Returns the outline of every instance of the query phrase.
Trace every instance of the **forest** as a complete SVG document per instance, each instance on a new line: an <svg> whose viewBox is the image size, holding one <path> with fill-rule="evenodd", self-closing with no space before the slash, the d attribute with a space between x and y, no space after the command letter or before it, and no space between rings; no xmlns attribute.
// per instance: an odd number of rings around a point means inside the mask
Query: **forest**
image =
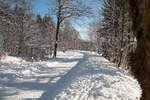
<svg viewBox="0 0 150 100"><path fill-rule="evenodd" d="M27 67L33 66L31 64L42 62L50 62L60 60L59 56L64 53L63 57L65 57L65 52L68 58L64 58L59 62L64 62L64 66L68 61L72 62L78 58L70 58L72 53L67 54L68 51L77 52L77 54L73 54L74 57L78 56L80 58L79 52L85 56L85 60L83 56L83 58L79 60L79 66L83 66L87 64L86 59L90 58L93 52L108 60L110 64L113 63L118 70L122 70L131 75L138 83L141 90L141 97L136 99L122 98L117 99L113 98L107 99L98 98L98 99L81 98L77 99L61 98L62 94L60 93L52 94L50 100L116 100L150 100L150 0L88 0L90 1L82 0L49 0L49 5L47 14L38 14L34 13L33 8L34 1L30 0L0 0L0 60L0 66L3 71L3 66L5 66L7 62L2 61L7 57L15 57L23 60L19 63L23 66L25 66L22 61L29 62L29 66ZM88 24L88 28L86 32L88 39L83 39L81 35L82 33L77 30L74 23L78 21L81 22L87 18L93 20L89 23L85 23L78 26L80 27ZM98 61L102 58L93 58L97 60L89 60L89 62L101 65L101 61ZM47 98L42 95L40 100L47 100ZM0 72L0 77L1 78L4 73ZM91 6L90 3L97 4ZM85 63L80 65L80 61ZM0 87L1 87L1 81L4 81L0 79ZM9 99L12 100L21 100L19 99ZM0 96L0 99L4 95ZM54 99L54 95L57 97ZM39 3L41 2L37 0ZM1 95L1 89L0 90Z"/></svg>
<svg viewBox="0 0 150 100"><path fill-rule="evenodd" d="M2 53L7 52L9 55L22 56L34 57L35 59L39 58L43 58L45 55L50 54L52 55L52 52L56 51L54 45L57 40L58 44L58 50L62 51L71 50L82 50L95 51L99 53L103 53L104 56L111 61L117 63L119 67L122 63L126 68L127 62L127 57L128 53L134 51L136 46L136 39L132 31L131 26L132 28L131 20L128 13L127 2L122 0L118 1L110 0L105 0L99 16L103 16L103 18L99 18L90 24L90 28L88 33L89 37L89 41L85 41L81 39L78 31L70 24L69 19L63 22L63 18L70 17L77 17L91 15L90 8L81 6L81 10L77 12L71 11L76 14L70 16L66 10L66 15L60 15L61 19L58 23L63 24L60 27L58 36L56 41L56 32L58 28L57 23L53 21L51 16L46 15L42 17L40 15L36 15L30 12L31 4L26 0L19 1L15 1L5 0L5 2L1 2L1 26L3 30L1 30L1 48ZM52 9L55 10L56 7ZM68 5L69 6L72 4ZM14 8L9 8L12 7Z"/></svg>

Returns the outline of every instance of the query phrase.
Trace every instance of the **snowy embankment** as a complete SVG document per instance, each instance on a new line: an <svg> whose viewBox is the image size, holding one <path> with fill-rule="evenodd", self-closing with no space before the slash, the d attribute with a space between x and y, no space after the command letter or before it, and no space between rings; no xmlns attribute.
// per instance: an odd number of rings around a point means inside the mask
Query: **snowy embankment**
<svg viewBox="0 0 150 100"><path fill-rule="evenodd" d="M42 100L139 100L141 92L138 84L136 80L127 74L123 71L116 68L114 64L109 63L106 59L94 53L82 51L69 51L65 53L59 53L58 58L54 59L50 59L49 61L37 62L32 63L24 60L20 58L13 57L7 56L9 57L3 58L0 62L0 100L37 100L35 99Z"/></svg>

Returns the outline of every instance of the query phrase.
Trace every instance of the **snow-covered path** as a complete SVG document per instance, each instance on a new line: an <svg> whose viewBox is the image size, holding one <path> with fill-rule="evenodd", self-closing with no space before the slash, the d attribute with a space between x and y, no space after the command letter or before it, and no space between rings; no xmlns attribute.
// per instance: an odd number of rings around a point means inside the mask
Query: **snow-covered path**
<svg viewBox="0 0 150 100"><path fill-rule="evenodd" d="M55 89L59 91L55 91L54 95L50 95L50 100L53 100L55 97L55 100L138 100L140 94L138 91L138 87L137 82L130 77L126 75L125 74L124 72L116 68L115 69L115 65L110 63L105 59L104 58L99 56L100 55L93 54L89 52L82 52L84 55L84 59L74 67L74 69L70 71L70 73L65 75L59 82L61 84L57 84L57 85ZM61 87L61 92L60 90Z"/></svg>
<svg viewBox="0 0 150 100"><path fill-rule="evenodd" d="M18 59L12 62L10 59L1 61L0 74L0 100L57 100L139 100L140 94L140 89L137 81L123 71L116 68L114 64L110 63L106 59L95 53L88 52L84 51L69 51L65 53L60 53L57 59L44 62L30 63L25 61L17 61ZM20 67L20 62L22 62L21 65Z"/></svg>

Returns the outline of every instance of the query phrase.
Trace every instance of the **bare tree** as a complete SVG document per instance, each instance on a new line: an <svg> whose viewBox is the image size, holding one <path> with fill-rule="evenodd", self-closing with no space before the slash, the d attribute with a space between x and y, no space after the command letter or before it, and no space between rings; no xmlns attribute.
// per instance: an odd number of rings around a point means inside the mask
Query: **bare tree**
<svg viewBox="0 0 150 100"><path fill-rule="evenodd" d="M57 54L58 40L59 32L61 23L65 20L69 18L75 18L88 15L90 12L90 8L84 5L83 2L84 1L78 0L55 0L55 6L53 10L54 10L57 22L56 29L55 41L54 46L54 52L53 57L55 58Z"/></svg>
<svg viewBox="0 0 150 100"><path fill-rule="evenodd" d="M11 49L15 49L17 46L16 47L17 43L18 31L19 29L18 28L19 24L18 17L14 12L11 8L10 10L10 6L6 3L7 0L4 1L6 2L2 2L0 4L1 4L0 7L0 13L1 11L0 20L1 18L0 23L1 27L4 27L0 29L3 41L0 43L2 43L2 47L4 51L9 53L13 50Z"/></svg>
<svg viewBox="0 0 150 100"><path fill-rule="evenodd" d="M104 2L103 6L101 10L101 15L103 16L100 20L96 21L97 25L95 27L93 24L92 28L93 28L95 32L91 32L96 34L96 42L98 51L99 51L108 59L113 62L118 64L118 66L122 66L127 67L127 57L128 53L134 49L136 45L134 44L136 44L134 40L135 37L130 33L132 33L131 28L131 21L129 18L129 14L127 8L127 1L125 0L103 0ZM95 28L98 27L97 29Z"/></svg>
<svg viewBox="0 0 150 100"><path fill-rule="evenodd" d="M22 55L24 51L22 51L26 48L24 48L25 44L24 37L25 39L25 32L26 28L25 30L26 25L25 25L27 21L28 16L27 15L27 11L29 11L30 5L29 6L29 1L27 0L18 0L20 1L17 0L16 3L16 12L20 18L19 17L20 21L20 31L19 40L18 55L21 56Z"/></svg>
<svg viewBox="0 0 150 100"><path fill-rule="evenodd" d="M61 31L59 35L59 43L58 41L59 46L58 49L63 51L70 50L68 49L73 50L77 49L77 42L79 39L79 34L77 30L75 30L75 29L69 22L65 21L63 24L63 27L61 27Z"/></svg>

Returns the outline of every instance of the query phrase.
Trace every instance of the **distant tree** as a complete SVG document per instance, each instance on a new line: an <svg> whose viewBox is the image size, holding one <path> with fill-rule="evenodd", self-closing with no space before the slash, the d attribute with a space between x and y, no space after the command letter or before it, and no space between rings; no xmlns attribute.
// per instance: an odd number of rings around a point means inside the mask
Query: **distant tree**
<svg viewBox="0 0 150 100"><path fill-rule="evenodd" d="M0 5L1 3L0 9L1 13L0 17L1 17L0 23L3 28L1 29L0 30L3 36L2 35L3 39L3 42L0 43L2 43L2 47L5 52L12 53L10 52L14 51L14 55L15 54L17 46L18 35L19 31L19 23L18 19L19 19L16 13L14 13L14 12L5 2L1 2Z"/></svg>
<svg viewBox="0 0 150 100"><path fill-rule="evenodd" d="M58 39L60 28L61 23L65 20L69 18L75 18L83 16L85 16L90 13L90 8L89 8L84 5L83 6L82 0L55 0L55 9L54 7L53 12L55 12L57 22L56 25L56 34L54 46L54 52L53 57L55 58L57 53L58 41Z"/></svg>
<svg viewBox="0 0 150 100"><path fill-rule="evenodd" d="M36 16L30 12L30 4L29 0L3 0L1 1L0 2L0 48L1 46L0 51L5 50L3 51L8 52L9 55L29 56L43 56L49 53L53 49L52 46L54 39L55 25L52 20L50 16L46 16L42 17L39 15ZM35 50L37 53L34 52ZM45 53L45 54L43 53L44 51Z"/></svg>
<svg viewBox="0 0 150 100"><path fill-rule="evenodd" d="M61 27L61 31L59 35L59 39L58 43L59 45L58 49L61 50L65 51L70 49L73 50L77 49L77 42L79 38L79 34L69 22L65 21L63 25L62 23L63 27Z"/></svg>
<svg viewBox="0 0 150 100"><path fill-rule="evenodd" d="M89 40L94 43L94 46L97 53L102 53L104 49L102 49L103 38L102 40L101 36L102 37L100 33L103 33L101 32L100 32L100 28L102 31L102 26L101 21L97 20L96 21L90 24L90 27L88 33Z"/></svg>
<svg viewBox="0 0 150 100"><path fill-rule="evenodd" d="M37 15L36 19L34 19L30 20L30 25L28 33L25 34L25 42L26 46L30 47L32 49L30 55L30 56L41 57L41 58L44 57L44 53L41 52L47 52L45 51L49 52L51 51L52 53L52 43L54 35L54 32L53 32L55 28L54 27L54 26L50 17L44 16L43 18L39 15ZM36 53L34 52L35 50L36 52Z"/></svg>
<svg viewBox="0 0 150 100"><path fill-rule="evenodd" d="M25 31L27 27L26 28L26 23L28 19L28 15L27 14L30 8L29 1L27 0L18 0L20 1L17 0L16 3L16 8L15 9L17 10L15 10L18 15L20 18L19 17L20 21L20 28L19 41L18 50L18 54L19 56L23 55L25 47L25 39L24 41L25 35Z"/></svg>

